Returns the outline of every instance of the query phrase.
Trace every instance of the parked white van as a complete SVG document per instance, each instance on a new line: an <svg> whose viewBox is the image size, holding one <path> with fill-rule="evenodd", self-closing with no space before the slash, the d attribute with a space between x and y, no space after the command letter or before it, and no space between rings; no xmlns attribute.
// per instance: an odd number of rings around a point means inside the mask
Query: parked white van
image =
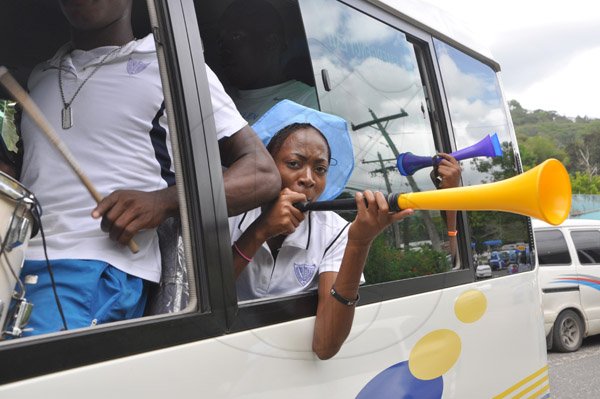
<svg viewBox="0 0 600 399"><path fill-rule="evenodd" d="M578 351L584 337L600 333L600 220L569 219L559 226L553 226L537 220L533 220L533 225L539 265L539 283L541 290L548 349L564 352Z"/></svg>

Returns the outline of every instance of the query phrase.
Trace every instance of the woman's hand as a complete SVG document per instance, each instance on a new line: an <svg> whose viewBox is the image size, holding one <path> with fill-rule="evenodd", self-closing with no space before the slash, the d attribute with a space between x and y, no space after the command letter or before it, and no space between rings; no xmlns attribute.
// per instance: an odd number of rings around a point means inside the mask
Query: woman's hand
<svg viewBox="0 0 600 399"><path fill-rule="evenodd" d="M368 190L363 193L359 192L355 193L355 197L358 212L354 222L350 225L348 239L348 245L369 246L375 237L391 224L413 214L413 209L407 209L394 213L390 212L388 203L386 197L380 192L372 192Z"/></svg>
<svg viewBox="0 0 600 399"><path fill-rule="evenodd" d="M265 241L273 237L280 235L288 235L294 232L297 227L304 219L304 214L299 210L293 206L294 203L307 201L306 195L295 192L285 187L280 193L278 197L270 207L263 211L261 215L257 220L257 232L261 237Z"/></svg>

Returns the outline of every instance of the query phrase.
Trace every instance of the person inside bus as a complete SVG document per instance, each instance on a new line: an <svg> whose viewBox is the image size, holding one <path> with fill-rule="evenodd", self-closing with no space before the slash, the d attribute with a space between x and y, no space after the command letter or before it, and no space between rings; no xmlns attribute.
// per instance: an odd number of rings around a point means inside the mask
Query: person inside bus
<svg viewBox="0 0 600 399"><path fill-rule="evenodd" d="M242 116L251 124L255 122L270 108L283 99L287 99L318 110L318 102L315 88L301 81L289 77L291 69L304 69L310 71L308 57L295 56L292 60L288 59L289 46L282 18L274 5L265 0L236 0L229 5L220 19L219 46L220 62L227 81L231 84L230 94ZM308 61L303 64L300 60Z"/></svg>
<svg viewBox="0 0 600 399"><path fill-rule="evenodd" d="M155 228L166 218L180 213L170 150L170 142L153 35L138 39L134 37L131 20L132 0L99 0L92 2L60 0L60 7L71 27L72 40L59 49L54 57L34 68L28 82L31 95L104 199L97 204L65 162L28 115L23 115L21 129L24 150L20 181L37 196L43 210L41 219L46 237L39 235L30 241L22 273L23 280L36 283L27 285L27 299L35 306L29 325L32 334L82 327L141 316L145 307L148 282L157 282L162 274ZM216 77L207 67L213 109L222 162L227 167L223 176L229 214L234 215L271 200L277 195L280 178L273 162L255 134L238 112ZM51 260L55 285L46 269L46 251ZM126 245L134 237L140 252L132 253ZM65 320L59 311L53 292L53 285L57 290Z"/></svg>
<svg viewBox="0 0 600 399"><path fill-rule="evenodd" d="M318 289L318 305L313 337L313 350L320 359L328 359L337 353L350 331L354 315L354 308L359 299L358 290L370 246L376 236L388 226L412 214L414 210L408 209L390 213L386 197L380 192L365 191L355 193L357 216L351 224L333 212L325 211L301 213L293 203L318 200L330 182L343 190L349 173L328 182L328 176L334 168L351 171L352 147L350 140L340 141L340 137L348 135L345 121L338 117L310 109L284 100L268 111L254 127L265 142L272 135L267 147L279 170L282 180L281 193L275 202L230 219L230 229L238 300L246 300L294 294ZM456 179L456 175L460 176L460 168L443 168L439 171L443 179ZM273 135L269 130L278 132Z"/></svg>
<svg viewBox="0 0 600 399"><path fill-rule="evenodd" d="M460 184L462 170L458 161L451 155L444 153L437 153L436 157L438 161L434 166L430 174L430 178L437 189L442 189L458 187ZM447 227L448 241L443 241L442 250L447 253L447 257L448 263L452 265L452 270L460 269L461 266L458 258L457 219L457 211L446 211L441 213Z"/></svg>

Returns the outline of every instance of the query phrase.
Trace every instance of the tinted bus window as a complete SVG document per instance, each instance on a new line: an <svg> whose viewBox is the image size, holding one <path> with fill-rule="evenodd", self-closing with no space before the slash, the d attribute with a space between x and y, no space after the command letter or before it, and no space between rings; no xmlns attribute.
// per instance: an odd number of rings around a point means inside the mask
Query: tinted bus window
<svg viewBox="0 0 600 399"><path fill-rule="evenodd" d="M600 264L600 232L596 230L589 230L587 231L572 231L571 234L577 252L578 258L581 264Z"/></svg>
<svg viewBox="0 0 600 399"><path fill-rule="evenodd" d="M563 235L559 230L549 230L547 231L542 231L536 232L537 252L540 266L550 266L567 265L571 264L571 259L568 250L567 244Z"/></svg>

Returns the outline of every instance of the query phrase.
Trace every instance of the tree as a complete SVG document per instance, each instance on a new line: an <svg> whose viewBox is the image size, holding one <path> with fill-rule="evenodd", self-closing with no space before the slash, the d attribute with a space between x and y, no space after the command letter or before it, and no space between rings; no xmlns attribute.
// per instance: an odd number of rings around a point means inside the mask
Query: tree
<svg viewBox="0 0 600 399"><path fill-rule="evenodd" d="M568 161L568 156L566 151L558 146L554 140L544 136L536 136L525 139L518 144L521 152L521 160L525 171L541 163L550 158L555 158L566 164Z"/></svg>
<svg viewBox="0 0 600 399"><path fill-rule="evenodd" d="M507 141L502 143L502 157L483 158L485 157L474 158L470 161L475 167L477 171L488 175L491 180L484 179L481 183L484 183L503 180L514 176L516 172L514 167L515 161L514 151L511 143Z"/></svg>
<svg viewBox="0 0 600 399"><path fill-rule="evenodd" d="M585 173L580 172L576 172L574 176L571 177L572 194L600 194L600 176L595 176Z"/></svg>
<svg viewBox="0 0 600 399"><path fill-rule="evenodd" d="M586 171L593 175L597 175L600 170L600 125L594 125L593 130L583 136L584 147L587 156L584 161Z"/></svg>

